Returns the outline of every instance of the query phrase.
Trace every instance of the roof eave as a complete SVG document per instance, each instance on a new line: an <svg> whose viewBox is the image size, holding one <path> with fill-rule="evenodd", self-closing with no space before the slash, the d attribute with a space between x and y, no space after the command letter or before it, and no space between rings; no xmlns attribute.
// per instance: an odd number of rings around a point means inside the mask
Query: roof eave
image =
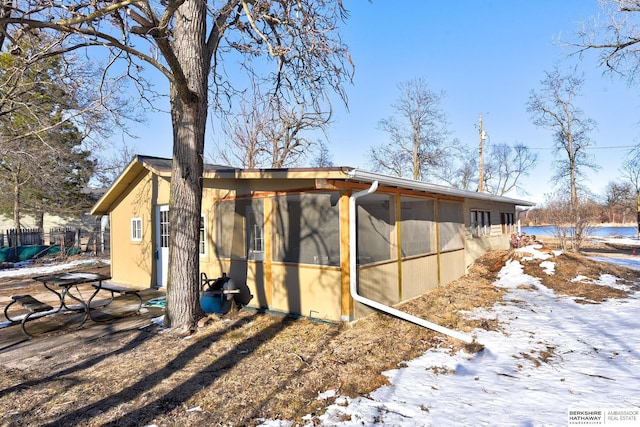
<svg viewBox="0 0 640 427"><path fill-rule="evenodd" d="M356 169L351 169L347 174L349 179L363 182L372 183L377 180L379 184L387 186L403 188L463 198L483 200L506 203L522 206L533 206L536 204L526 200L518 199L486 193L476 192L417 181L405 178L397 177Z"/></svg>
<svg viewBox="0 0 640 427"><path fill-rule="evenodd" d="M90 212L91 215L105 215L109 214L110 206L115 200L129 185L134 177L138 175L140 171L148 167L143 161L140 156L136 155L132 161L128 165L109 188L95 204L92 208Z"/></svg>

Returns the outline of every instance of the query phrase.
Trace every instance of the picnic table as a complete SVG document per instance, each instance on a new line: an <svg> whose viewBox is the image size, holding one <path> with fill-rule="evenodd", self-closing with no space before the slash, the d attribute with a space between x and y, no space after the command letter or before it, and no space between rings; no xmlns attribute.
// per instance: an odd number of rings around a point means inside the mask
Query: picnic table
<svg viewBox="0 0 640 427"><path fill-rule="evenodd" d="M91 302L100 289L104 280L110 279L110 276L95 273L83 272L66 272L57 274L47 275L34 277L34 280L41 282L45 288L57 295L60 303L57 312L64 308L70 311L84 311L85 314L80 324L81 327L91 315ZM85 300L78 286L86 283L95 283L98 285L90 296L88 300ZM69 305L70 300L75 301L79 305Z"/></svg>
<svg viewBox="0 0 640 427"><path fill-rule="evenodd" d="M84 312L79 328L89 319L99 321L92 316L92 310L103 307L113 301L115 293L122 294L133 294L139 299L138 312L143 303L138 290L111 284L104 282L112 277L96 273L74 271L34 277L36 281L41 282L46 289L57 296L59 303L57 308L42 302L29 295L20 295L12 296L12 301L5 308L4 313L6 318L11 321L18 321L15 317L11 318L8 312L13 303L17 303L27 309L28 313L22 318L21 325L24 334L31 338L25 327L26 321L33 319L57 313L64 309L71 311ZM110 292L111 299L105 304L98 306L92 305L92 301L100 291ZM88 299L84 297L79 287L84 284L92 284L93 290Z"/></svg>

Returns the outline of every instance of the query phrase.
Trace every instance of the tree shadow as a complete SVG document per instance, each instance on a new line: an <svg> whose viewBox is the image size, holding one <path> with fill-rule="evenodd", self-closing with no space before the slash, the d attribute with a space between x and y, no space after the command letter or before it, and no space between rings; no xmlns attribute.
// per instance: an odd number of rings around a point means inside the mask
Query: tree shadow
<svg viewBox="0 0 640 427"><path fill-rule="evenodd" d="M80 363L70 366L60 371L56 371L46 377L28 381L19 384L0 391L0 398L11 393L40 386L47 383L59 381L60 377L74 374L94 366L104 360L117 355L125 354L134 349L146 340L152 332L145 330L139 330L134 338L126 345L113 351L101 354L95 357L85 360ZM119 333L125 333L130 331L123 330ZM116 332L111 335L115 336Z"/></svg>
<svg viewBox="0 0 640 427"><path fill-rule="evenodd" d="M256 336L252 336L231 348L202 369L197 374L157 399L106 424L112 426L129 424L133 419L136 424L146 424L159 414L165 413L169 410L186 402L204 388L212 385L225 372L236 365L250 355L264 343L270 340L291 323L285 317L281 321L268 327ZM261 314L256 314L248 318L241 318L225 329L198 340L186 348L165 365L152 374L121 390L114 394L75 410L47 424L48 426L71 425L90 421L93 415L133 400L150 390L208 350L211 344L223 338L224 335L240 328Z"/></svg>

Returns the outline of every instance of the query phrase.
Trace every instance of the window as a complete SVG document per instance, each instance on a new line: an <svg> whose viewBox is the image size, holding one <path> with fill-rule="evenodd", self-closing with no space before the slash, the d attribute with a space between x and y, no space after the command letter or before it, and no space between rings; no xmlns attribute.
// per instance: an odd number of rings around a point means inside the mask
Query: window
<svg viewBox="0 0 640 427"><path fill-rule="evenodd" d="M273 261L305 264L339 266L340 261L339 208L337 202L339 198L339 193L322 193L290 194L276 198L275 223L275 232Z"/></svg>
<svg viewBox="0 0 640 427"><path fill-rule="evenodd" d="M135 242L143 241L142 240L142 219L140 218L132 218L131 221L131 240Z"/></svg>
<svg viewBox="0 0 640 427"><path fill-rule="evenodd" d="M168 248L170 240L169 229L169 210L161 210L159 214L160 216L160 243L162 248Z"/></svg>
<svg viewBox="0 0 640 427"><path fill-rule="evenodd" d="M235 258L242 258L244 253L243 232L233 233L237 228L242 229L242 216L236 214L236 200L217 202L215 206L216 236L214 242L214 246L217 256L221 258L231 258L233 253Z"/></svg>
<svg viewBox="0 0 640 427"><path fill-rule="evenodd" d="M251 260L264 261L264 217L262 205L262 199L254 201L252 205L247 207L246 212L247 236L248 241L247 244L248 249L247 258Z"/></svg>
<svg viewBox="0 0 640 427"><path fill-rule="evenodd" d="M215 206L215 219L216 229L213 243L217 257L223 258L264 260L264 226L263 199L237 199L217 202Z"/></svg>
<svg viewBox="0 0 640 427"><path fill-rule="evenodd" d="M505 234L509 234L515 231L515 229L514 214L512 213L503 212L502 214L501 212L501 217L502 233Z"/></svg>
<svg viewBox="0 0 640 427"><path fill-rule="evenodd" d="M199 251L200 255L204 255L205 254L206 246L205 219L204 215L201 216L200 225L200 232L199 247Z"/></svg>
<svg viewBox="0 0 640 427"><path fill-rule="evenodd" d="M471 210L471 226L472 236L477 237L484 236L488 236L491 234L491 230L490 211Z"/></svg>

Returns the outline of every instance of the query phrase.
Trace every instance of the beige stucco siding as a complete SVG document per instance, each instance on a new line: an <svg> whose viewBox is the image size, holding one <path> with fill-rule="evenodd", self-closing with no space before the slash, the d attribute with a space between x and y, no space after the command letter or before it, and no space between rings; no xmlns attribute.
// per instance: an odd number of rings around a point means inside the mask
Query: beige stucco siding
<svg viewBox="0 0 640 427"><path fill-rule="evenodd" d="M149 287L153 285L154 248L153 239L155 232L155 210L152 201L152 197L156 196L160 200L168 198L168 183L147 172L141 175L130 187L130 191L126 192L114 203L110 217L111 235L111 261L112 281L119 283L144 288ZM132 241L131 233L132 219L139 217L142 221L142 241ZM165 191L167 196L162 197Z"/></svg>
<svg viewBox="0 0 640 427"><path fill-rule="evenodd" d="M333 321L340 321L341 311L341 285L340 270L336 268L331 269L314 266L279 264L272 265L273 288L272 309L279 311L300 314L311 317Z"/></svg>

